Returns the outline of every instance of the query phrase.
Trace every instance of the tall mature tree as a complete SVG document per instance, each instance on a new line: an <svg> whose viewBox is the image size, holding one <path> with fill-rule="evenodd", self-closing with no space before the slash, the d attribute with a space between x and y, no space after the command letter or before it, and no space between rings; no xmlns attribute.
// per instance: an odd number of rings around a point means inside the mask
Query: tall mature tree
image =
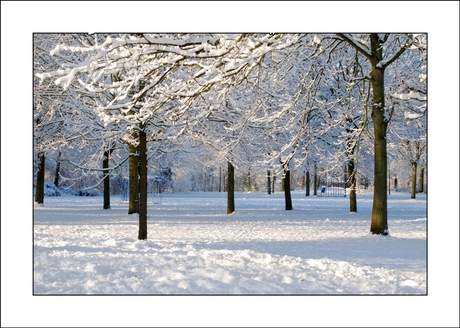
<svg viewBox="0 0 460 328"><path fill-rule="evenodd" d="M374 234L388 235L389 231L388 226L387 201L387 143L386 139L387 127L393 113L393 108L386 107L385 102L385 70L389 66L401 56L406 50L412 46L414 42L411 35L400 35L371 33L367 36L367 40L359 37L348 34L339 34L337 35L352 46L366 58L370 65L370 69L369 76L372 87L372 111L371 115L374 127L374 192L370 231Z"/></svg>

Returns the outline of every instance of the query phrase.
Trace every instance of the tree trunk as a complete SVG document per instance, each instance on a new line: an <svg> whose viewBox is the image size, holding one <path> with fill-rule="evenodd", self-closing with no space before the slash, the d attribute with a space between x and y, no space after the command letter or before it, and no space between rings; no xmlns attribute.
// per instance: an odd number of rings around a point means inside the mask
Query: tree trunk
<svg viewBox="0 0 460 328"><path fill-rule="evenodd" d="M267 190L269 196L271 193L271 183L270 170L267 170Z"/></svg>
<svg viewBox="0 0 460 328"><path fill-rule="evenodd" d="M138 164L139 166L139 158L137 155L137 149L134 145L129 145L129 150L130 154L129 161L129 203L128 214L139 213L139 169Z"/></svg>
<svg viewBox="0 0 460 328"><path fill-rule="evenodd" d="M251 192L251 178L250 173L248 170L247 181L247 192Z"/></svg>
<svg viewBox="0 0 460 328"><path fill-rule="evenodd" d="M45 171L45 154L43 153L39 153L38 155L38 159L37 178L36 185L35 202L39 204L43 204L44 202L44 193Z"/></svg>
<svg viewBox="0 0 460 328"><path fill-rule="evenodd" d="M227 214L231 214L235 211L234 194L234 167L229 161L228 164L228 168L227 189Z"/></svg>
<svg viewBox="0 0 460 328"><path fill-rule="evenodd" d="M315 196L317 196L317 168L315 164L314 171L314 179L313 194Z"/></svg>
<svg viewBox="0 0 460 328"><path fill-rule="evenodd" d="M139 232L138 239L141 240L147 239L147 159L146 132L142 130L139 135L139 165L139 216Z"/></svg>
<svg viewBox="0 0 460 328"><path fill-rule="evenodd" d="M61 151L59 151L57 160L56 165L55 173L54 184L57 188L59 185L60 167L60 165Z"/></svg>
<svg viewBox="0 0 460 328"><path fill-rule="evenodd" d="M221 188L222 172L222 168L220 165L219 170L219 183L218 187L219 193L221 192Z"/></svg>
<svg viewBox="0 0 460 328"><path fill-rule="evenodd" d="M308 170L306 173L306 196L310 196L310 176Z"/></svg>
<svg viewBox="0 0 460 328"><path fill-rule="evenodd" d="M371 73L371 79L373 91L373 104L371 116L374 124L374 187L373 202L370 231L374 234L388 235L387 208L387 155L386 132L388 122L385 116L384 81L384 70L373 65Z"/></svg>
<svg viewBox="0 0 460 328"><path fill-rule="evenodd" d="M416 189L417 171L417 162L415 161L411 161L412 172L411 187L411 199L415 199L416 197Z"/></svg>
<svg viewBox="0 0 460 328"><path fill-rule="evenodd" d="M285 197L285 210L291 210L293 209L292 205L292 201L290 189L290 176L289 163L287 163L283 165L284 174L283 181L283 185Z"/></svg>
<svg viewBox="0 0 460 328"><path fill-rule="evenodd" d="M372 113L371 115L374 126L374 189L373 202L370 231L374 234L379 234L386 235L390 232L388 231L387 202L387 156L386 131L389 120L385 106L384 73L385 68L399 57L407 49L403 46L392 58L385 62L383 60L384 49L383 44L385 40L381 39L377 33L370 33L370 53L364 50L345 35L339 33L339 36L365 55L369 61L372 67L370 74L370 81L372 85L373 99Z"/></svg>
<svg viewBox="0 0 460 328"><path fill-rule="evenodd" d="M418 191L421 193L425 192L424 191L424 167L422 164L420 167L419 188Z"/></svg>
<svg viewBox="0 0 460 328"><path fill-rule="evenodd" d="M105 150L104 153L103 162L103 166L104 172L103 170L104 180L104 184L103 199L104 197L103 205L103 209L109 209L110 207L110 182L109 171L107 170L109 167L109 162L110 150Z"/></svg>
<svg viewBox="0 0 460 328"><path fill-rule="evenodd" d="M347 120L347 126L346 130L347 134L347 147L348 163L345 169L345 181L347 182L349 189L349 194L350 212L357 212L356 189L356 176L354 156L356 145L353 141L353 131L356 126L353 122L353 118L347 117L346 122Z"/></svg>
<svg viewBox="0 0 460 328"><path fill-rule="evenodd" d="M276 192L275 191L275 187L276 175L273 175L272 184L272 193Z"/></svg>
<svg viewBox="0 0 460 328"><path fill-rule="evenodd" d="M357 212L356 190L356 176L354 160L352 158L348 163L348 176L349 190L350 190L349 194L350 208L350 212Z"/></svg>

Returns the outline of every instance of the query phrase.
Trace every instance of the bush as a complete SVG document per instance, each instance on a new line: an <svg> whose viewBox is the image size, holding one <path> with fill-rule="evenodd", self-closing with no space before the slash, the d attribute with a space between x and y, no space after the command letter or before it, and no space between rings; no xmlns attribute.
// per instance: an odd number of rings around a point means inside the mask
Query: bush
<svg viewBox="0 0 460 328"><path fill-rule="evenodd" d="M97 190L91 189L87 189L89 190L79 190L77 194L77 196L99 196L99 192Z"/></svg>
<svg viewBox="0 0 460 328"><path fill-rule="evenodd" d="M66 188L61 189L59 188L54 184L48 181L45 181L44 188L44 195L49 197L58 196L74 195L75 196L100 196L100 192L94 189L89 189L85 190L83 189L79 190L75 190L71 188L66 189ZM34 186L34 196L35 194L35 184Z"/></svg>
<svg viewBox="0 0 460 328"><path fill-rule="evenodd" d="M61 196L62 194L58 187L52 183L47 181L45 181L44 191L44 195L47 196Z"/></svg>

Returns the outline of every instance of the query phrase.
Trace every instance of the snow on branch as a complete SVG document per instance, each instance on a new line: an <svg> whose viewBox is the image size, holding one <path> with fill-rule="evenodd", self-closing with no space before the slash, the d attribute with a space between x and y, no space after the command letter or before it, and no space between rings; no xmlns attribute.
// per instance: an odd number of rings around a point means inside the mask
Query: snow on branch
<svg viewBox="0 0 460 328"><path fill-rule="evenodd" d="M345 34L339 33L337 35L350 44L355 48L362 54L368 58L372 58L372 54L369 49L365 44L364 41L355 39L354 37L349 34Z"/></svg>
<svg viewBox="0 0 460 328"><path fill-rule="evenodd" d="M427 99L426 95L420 94L419 92L411 91L408 93L396 93L392 95L395 98L402 100L411 100L426 101Z"/></svg>
<svg viewBox="0 0 460 328"><path fill-rule="evenodd" d="M88 168L75 163L68 159L63 159L71 164L75 167L80 169L84 171L91 171L106 172L110 172L120 167L121 167L122 164L128 160L131 155L135 155L137 156L139 154L130 154L123 159L115 166L107 168L96 168L92 167Z"/></svg>

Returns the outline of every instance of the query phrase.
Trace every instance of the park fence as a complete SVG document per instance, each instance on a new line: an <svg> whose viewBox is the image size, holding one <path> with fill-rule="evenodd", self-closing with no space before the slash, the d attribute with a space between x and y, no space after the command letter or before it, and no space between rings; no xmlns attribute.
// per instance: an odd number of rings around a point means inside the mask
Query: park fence
<svg viewBox="0 0 460 328"><path fill-rule="evenodd" d="M320 179L320 181L319 188L320 192L317 196L324 197L346 197L346 194L347 184L343 179L337 178L323 178L325 179Z"/></svg>
<svg viewBox="0 0 460 328"><path fill-rule="evenodd" d="M161 183L157 177L148 178L147 185L147 203L152 204L162 204L162 200ZM121 181L121 189L120 194L122 203L127 203L129 200L129 179L124 177Z"/></svg>

